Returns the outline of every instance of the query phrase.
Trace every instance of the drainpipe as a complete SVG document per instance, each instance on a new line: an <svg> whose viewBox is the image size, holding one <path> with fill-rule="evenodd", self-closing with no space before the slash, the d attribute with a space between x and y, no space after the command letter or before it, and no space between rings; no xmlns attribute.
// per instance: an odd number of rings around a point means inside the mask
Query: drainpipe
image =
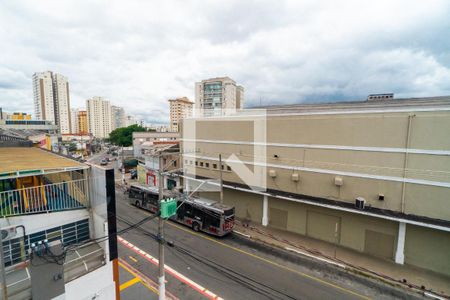
<svg viewBox="0 0 450 300"><path fill-rule="evenodd" d="M408 157L410 144L411 128L412 122L412 118L415 117L415 114L408 116L407 134L406 139L406 143L405 147L406 149L404 158L403 171L402 196L401 194L401 212L405 214L405 194L406 184L405 180L406 176L406 172L408 165Z"/></svg>

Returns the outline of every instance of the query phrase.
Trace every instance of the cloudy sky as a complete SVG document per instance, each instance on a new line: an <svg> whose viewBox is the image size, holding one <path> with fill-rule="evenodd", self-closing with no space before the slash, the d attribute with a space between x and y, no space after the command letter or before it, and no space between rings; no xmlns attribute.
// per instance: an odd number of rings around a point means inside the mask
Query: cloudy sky
<svg viewBox="0 0 450 300"><path fill-rule="evenodd" d="M69 77L72 107L84 107L86 98L98 95L110 99L113 104L124 106L127 111L151 122L165 121L168 116L167 99L179 96L194 98L194 82L202 79L228 75L246 88L246 106L291 103L364 99L369 93L394 92L398 97L419 96L450 95L450 1L410 1L318 1L248 1L244 0L210 1L15 1L0 1L0 107L7 111L33 111L31 76L34 72L51 70Z"/></svg>

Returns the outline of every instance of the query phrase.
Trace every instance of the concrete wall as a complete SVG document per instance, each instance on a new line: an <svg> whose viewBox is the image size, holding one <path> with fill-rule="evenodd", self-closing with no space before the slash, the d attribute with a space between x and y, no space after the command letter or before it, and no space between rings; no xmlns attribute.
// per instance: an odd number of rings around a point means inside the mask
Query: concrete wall
<svg viewBox="0 0 450 300"><path fill-rule="evenodd" d="M446 209L450 182L450 163L448 131L450 127L450 112L436 112L392 113L329 115L267 116L267 153L265 159L268 164L267 170L276 170L277 178L267 178L267 187L273 189L354 203L356 197L363 197L374 207L450 221L450 210ZM196 125L196 138L203 141L195 143L197 160L209 161L211 166L221 152L225 162L231 154L235 154L240 160L248 162L247 166L251 169L253 160L253 121L235 118L198 121ZM217 178L219 172L211 168L197 168L198 175ZM224 172L224 180L242 183L239 177L231 172ZM343 178L344 184L340 188L333 183L336 176ZM298 173L300 177L299 183L291 180L292 173ZM405 153L406 149L417 149L425 153ZM405 176L408 180L419 180L422 182L402 182ZM377 200L380 193L386 197L384 201ZM446 153L436 153L432 151L442 151ZM361 151L361 147L370 147Z"/></svg>
<svg viewBox="0 0 450 300"><path fill-rule="evenodd" d="M317 239L357 251L393 261L397 244L398 226L397 222L323 208L313 206L286 200L269 197L268 209L269 215L269 227L280 229ZM406 230L405 263L450 276L450 260L448 259L450 251L450 234L420 227L408 225ZM261 195L228 189L224 189L224 203L234 205L236 210L236 216L240 219L245 219L257 223L261 223L262 215L262 206L263 196ZM203 192L200 196L210 199L219 200L219 193L209 193ZM337 228L334 222L338 223Z"/></svg>
<svg viewBox="0 0 450 300"><path fill-rule="evenodd" d="M406 231L405 250L405 263L423 268L430 269L436 272L450 276L450 233L446 232L438 231L411 225L407 225Z"/></svg>

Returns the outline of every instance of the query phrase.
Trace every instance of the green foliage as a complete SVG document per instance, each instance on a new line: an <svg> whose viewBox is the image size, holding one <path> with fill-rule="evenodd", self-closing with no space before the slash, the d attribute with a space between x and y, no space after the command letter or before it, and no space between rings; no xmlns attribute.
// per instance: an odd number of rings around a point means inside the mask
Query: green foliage
<svg viewBox="0 0 450 300"><path fill-rule="evenodd" d="M77 146L76 143L71 142L67 147L67 148L69 152L73 152L77 150Z"/></svg>
<svg viewBox="0 0 450 300"><path fill-rule="evenodd" d="M142 127L138 125L133 125L126 127L118 128L111 132L109 136L109 141L113 144L115 145L127 147L132 145L132 133L135 132L143 132L147 131L146 128Z"/></svg>

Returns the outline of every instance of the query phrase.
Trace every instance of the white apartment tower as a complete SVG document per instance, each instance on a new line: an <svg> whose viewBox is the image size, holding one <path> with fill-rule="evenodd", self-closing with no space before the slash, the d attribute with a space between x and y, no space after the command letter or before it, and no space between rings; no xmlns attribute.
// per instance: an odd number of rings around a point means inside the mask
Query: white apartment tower
<svg viewBox="0 0 450 300"><path fill-rule="evenodd" d="M46 120L54 122L58 127L61 134L66 134L71 133L71 115L70 106L69 85L67 77L60 74L49 71L44 72L40 72L33 74L33 83L34 105L35 115L38 120Z"/></svg>
<svg viewBox="0 0 450 300"><path fill-rule="evenodd" d="M108 138L110 133L112 130L112 118L111 107L110 102L106 100L102 97L94 97L87 100L86 103L88 123L88 127L89 133L98 138Z"/></svg>
<svg viewBox="0 0 450 300"><path fill-rule="evenodd" d="M171 99L167 100L169 101L170 111L170 131L174 132L178 132L179 130L179 125L182 119L190 117L192 117L193 113L193 104L195 104L186 97L182 97L182 98Z"/></svg>
<svg viewBox="0 0 450 300"><path fill-rule="evenodd" d="M122 107L116 106L111 106L112 118L112 126L111 130L114 130L118 128L125 127L126 127L126 116L125 111Z"/></svg>
<svg viewBox="0 0 450 300"><path fill-rule="evenodd" d="M235 81L228 77L219 77L205 80L195 83L195 107L206 115L221 115L235 112L237 110L243 108L244 98L244 87L237 85Z"/></svg>
<svg viewBox="0 0 450 300"><path fill-rule="evenodd" d="M78 119L79 109L71 109L71 133L74 134L78 134L79 132L79 124Z"/></svg>

